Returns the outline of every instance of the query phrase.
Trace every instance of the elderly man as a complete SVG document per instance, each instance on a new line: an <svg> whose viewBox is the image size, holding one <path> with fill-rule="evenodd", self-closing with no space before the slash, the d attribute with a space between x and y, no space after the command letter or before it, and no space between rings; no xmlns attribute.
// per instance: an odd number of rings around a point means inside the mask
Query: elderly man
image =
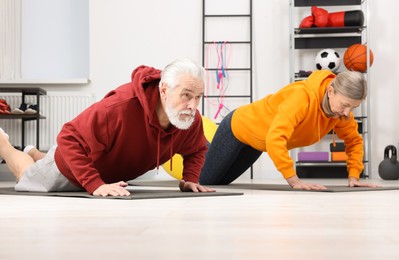
<svg viewBox="0 0 399 260"><path fill-rule="evenodd" d="M0 155L6 162L17 181L15 188L18 191L70 191L85 190L90 194L102 196L126 196L130 194L125 188L128 180L134 179L157 167L172 158L175 153L181 154L184 159L183 180L179 183L180 191L208 192L213 190L197 184L207 149L200 113L197 109L204 90L204 69L188 59L177 60L166 66L162 72L152 67L142 66L135 69L132 74L132 81L111 91L100 101L94 104L69 122L64 125L57 138L57 145L44 154L35 149L24 152L14 149L8 140L8 136L0 127Z"/></svg>

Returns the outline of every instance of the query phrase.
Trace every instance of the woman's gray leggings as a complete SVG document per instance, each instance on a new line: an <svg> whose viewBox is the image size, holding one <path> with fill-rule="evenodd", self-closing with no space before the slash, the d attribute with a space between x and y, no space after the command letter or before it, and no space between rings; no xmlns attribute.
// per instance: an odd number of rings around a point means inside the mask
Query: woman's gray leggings
<svg viewBox="0 0 399 260"><path fill-rule="evenodd" d="M219 126L206 154L205 162L200 175L200 184L205 185L223 185L231 183L246 171L260 156L263 153L237 140L233 134L231 128L231 119L234 112L233 110L223 119Z"/></svg>

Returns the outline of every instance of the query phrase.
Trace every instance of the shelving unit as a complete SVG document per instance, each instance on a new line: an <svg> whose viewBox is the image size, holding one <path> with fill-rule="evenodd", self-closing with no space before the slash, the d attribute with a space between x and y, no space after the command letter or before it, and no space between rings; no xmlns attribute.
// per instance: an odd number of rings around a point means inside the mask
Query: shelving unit
<svg viewBox="0 0 399 260"><path fill-rule="evenodd" d="M299 64L303 58L298 54L302 51L314 50L314 55L321 49L329 48L342 50L342 58L345 49L354 44L362 44L369 43L367 29L368 19L367 12L368 8L367 0L290 0L289 4L290 26L290 82L306 79L307 75L301 75L300 70L304 71L315 70L315 67L309 68L301 68ZM316 27L308 28L299 28L300 20L306 17L298 17L298 9L305 8L310 16L312 6L322 7L328 10L328 7L334 8L335 7L341 8L345 12L347 7L351 10L362 10L365 18L363 26L335 27L326 27L320 28ZM297 161L297 153L299 149L295 149L291 151L291 157L294 159L298 176L304 178L347 178L346 162L337 162L333 161L323 162L316 161L310 162ZM355 118L358 122L359 126L359 132L362 134L364 142L364 162L365 168L361 176L365 178L370 176L371 169L370 154L370 108L366 99L355 114ZM370 89L370 74L367 72L368 89ZM345 70L343 60L339 71ZM367 44L367 53L369 56L369 48ZM368 64L367 71L369 71L370 64Z"/></svg>
<svg viewBox="0 0 399 260"><path fill-rule="evenodd" d="M36 122L36 149L40 149L40 119L45 119L45 117L40 114L40 96L48 94L45 89L39 88L0 88L0 93L22 93L22 102L26 104L25 96L36 96L37 112L36 114L0 114L0 119L13 120L22 120L21 133L21 148L25 148L25 133L26 129L25 126L25 122L35 120Z"/></svg>

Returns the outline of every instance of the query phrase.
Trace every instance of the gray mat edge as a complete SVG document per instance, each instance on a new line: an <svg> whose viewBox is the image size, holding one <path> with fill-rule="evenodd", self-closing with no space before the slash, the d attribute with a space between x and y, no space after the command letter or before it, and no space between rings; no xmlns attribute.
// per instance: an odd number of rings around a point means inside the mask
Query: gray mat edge
<svg viewBox="0 0 399 260"><path fill-rule="evenodd" d="M205 197L232 196L241 195L245 193L239 192L185 192L170 190L140 190L132 191L132 194L129 196L108 196L104 197L100 196L94 196L89 194L85 192L23 192L15 191L13 187L0 187L0 195L34 196L53 197L78 198L101 199L118 199L127 200L150 199L182 198Z"/></svg>
<svg viewBox="0 0 399 260"><path fill-rule="evenodd" d="M203 185L215 189L231 189L254 190L259 190L282 191L310 192L348 192L371 191L380 191L395 190L399 190L399 186L391 186L371 188L369 187L352 187L336 185L325 185L327 189L325 190L309 190L293 189L286 184L276 184L254 183L234 183L227 185ZM164 187L174 187L178 185L178 181L173 180L151 181L136 181L132 180L127 183L132 186L141 186Z"/></svg>

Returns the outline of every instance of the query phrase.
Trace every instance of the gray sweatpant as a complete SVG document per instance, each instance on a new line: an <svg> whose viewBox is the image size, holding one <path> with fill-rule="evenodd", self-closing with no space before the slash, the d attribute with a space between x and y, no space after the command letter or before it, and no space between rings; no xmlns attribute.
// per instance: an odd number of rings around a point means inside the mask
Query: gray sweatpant
<svg viewBox="0 0 399 260"><path fill-rule="evenodd" d="M56 146L53 146L48 152L45 157L38 161L26 170L23 176L15 186L15 190L18 191L43 192L66 191L80 191L82 190L71 183L65 176L61 174L55 162L54 157Z"/></svg>

